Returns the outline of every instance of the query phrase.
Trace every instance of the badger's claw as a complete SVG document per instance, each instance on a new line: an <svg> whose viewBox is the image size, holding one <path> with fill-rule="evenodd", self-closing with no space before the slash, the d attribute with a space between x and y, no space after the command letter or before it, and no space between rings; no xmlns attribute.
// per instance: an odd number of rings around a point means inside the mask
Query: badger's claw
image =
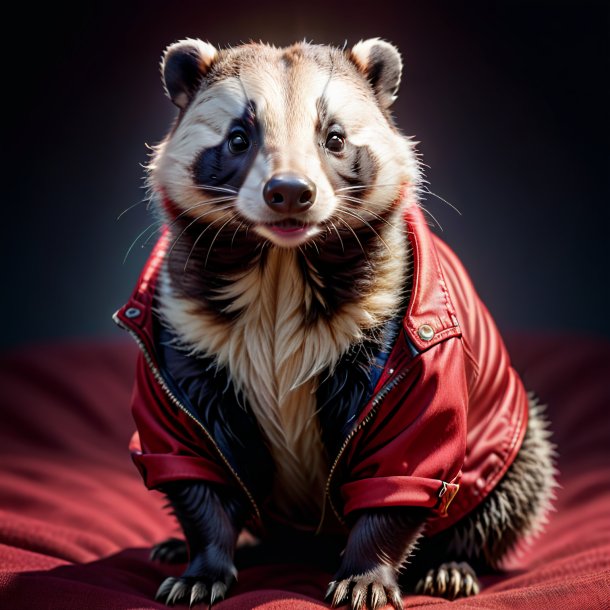
<svg viewBox="0 0 610 610"><path fill-rule="evenodd" d="M216 603L224 599L227 591L236 578L235 572L231 572L227 577L223 579L211 578L203 576L199 577L185 576L179 578L169 577L163 581L155 596L155 601L160 601L169 606L173 606L179 603L188 603L190 607L202 603L207 604L211 607Z"/></svg>
<svg viewBox="0 0 610 610"><path fill-rule="evenodd" d="M175 538L170 538L155 545L151 550L149 557L150 560L154 561L158 561L162 563L177 564L186 563L188 560L188 551L186 542L183 540Z"/></svg>
<svg viewBox="0 0 610 610"><path fill-rule="evenodd" d="M419 580L414 591L418 594L442 597L451 600L461 597L468 597L478 594L480 590L480 584L474 570L465 562L458 563L454 562L442 564L436 568L429 570L425 576Z"/></svg>
<svg viewBox="0 0 610 610"><path fill-rule="evenodd" d="M389 604L397 610L403 610L402 598L393 570L389 569L372 570L362 574L332 581L326 593L326 600L330 602L333 608L347 604L351 610L378 610Z"/></svg>

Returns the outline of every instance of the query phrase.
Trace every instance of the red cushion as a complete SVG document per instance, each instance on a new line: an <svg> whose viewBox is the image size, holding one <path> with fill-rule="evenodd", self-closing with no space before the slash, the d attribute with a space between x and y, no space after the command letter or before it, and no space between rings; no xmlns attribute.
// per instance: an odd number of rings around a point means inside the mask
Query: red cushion
<svg viewBox="0 0 610 610"><path fill-rule="evenodd" d="M127 447L133 427L128 407L135 362L135 348L130 343L68 344L19 350L0 359L0 608L119 609L164 608L151 599L164 576L182 571L150 563L147 558L151 544L179 532L163 507L161 495L146 490L129 458ZM409 609L434 604L440 608L506 608L511 610L538 608L610 608L610 423L610 345L601 340L565 336L549 337L509 336L508 347L528 389L534 389L548 405L560 454L561 488L546 531L534 546L512 560L510 570L501 576L483 580L484 590L477 598L450 602L417 595L407 599ZM223 610L310 608L326 607L321 600L330 575L312 565L255 566L241 571L240 578L229 599L216 607Z"/></svg>

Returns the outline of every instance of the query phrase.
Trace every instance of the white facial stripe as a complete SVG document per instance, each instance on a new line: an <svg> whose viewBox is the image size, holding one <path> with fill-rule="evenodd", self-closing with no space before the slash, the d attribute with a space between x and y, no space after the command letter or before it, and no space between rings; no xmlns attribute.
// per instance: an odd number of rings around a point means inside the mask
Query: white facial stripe
<svg viewBox="0 0 610 610"><path fill-rule="evenodd" d="M240 76L242 83L242 89L254 103L256 108L256 116L262 128L264 141L266 148L275 148L279 142L285 137L286 109L286 99L283 80L278 66L270 63L263 66L255 65L256 70L248 69L244 70Z"/></svg>
<svg viewBox="0 0 610 610"><path fill-rule="evenodd" d="M236 78L231 78L216 83L197 97L187 111L179 125L172 139L190 139L195 141L191 144L199 150L218 145L225 137L232 122L242 116L248 101L244 98L244 94ZM199 128L199 132L195 131Z"/></svg>
<svg viewBox="0 0 610 610"><path fill-rule="evenodd" d="M265 211L265 204L262 197L263 187L269 176L270 170L266 155L259 152L247 177L241 188L237 203L237 207L245 217L252 221L265 221L261 216L261 211Z"/></svg>
<svg viewBox="0 0 610 610"><path fill-rule="evenodd" d="M346 130L348 138L358 146L367 145L375 147L375 141L391 131L387 125L386 121L376 104L372 104L370 98L365 96L363 92L354 91L354 85L347 80L340 77L331 79L326 90L325 100L327 104L329 119L337 119Z"/></svg>
<svg viewBox="0 0 610 610"><path fill-rule="evenodd" d="M273 173L285 171L300 173L314 180L317 187L317 204L311 211L311 221L318 222L327 216L334 198L332 188L322 168L315 130L318 117L316 103L328 80L328 75L307 64L292 68L291 81L300 83L298 87L291 89L280 66L271 64L263 70L245 70L240 77L249 98L255 103L257 119L262 125L264 147L257 157L240 191L238 207L247 218L255 222L269 222L269 210L263 200L262 194L264 185Z"/></svg>

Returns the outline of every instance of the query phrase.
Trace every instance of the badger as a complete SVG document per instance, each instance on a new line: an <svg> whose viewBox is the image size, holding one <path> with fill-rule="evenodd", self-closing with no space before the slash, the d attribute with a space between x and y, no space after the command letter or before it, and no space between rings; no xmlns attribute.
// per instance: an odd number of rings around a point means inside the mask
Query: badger
<svg viewBox="0 0 610 610"><path fill-rule="evenodd" d="M220 50L201 40L185 39L166 48L161 67L166 94L179 110L172 129L153 152L148 177L161 234L128 302L115 314L115 321L130 332L140 346L132 408L137 429L129 447L147 487L163 491L184 532L185 540L171 539L153 547L152 559L188 563L183 575L162 581L156 597L167 605L215 603L224 598L237 576L235 556L239 532L249 531L264 545L287 552L328 540L334 573L326 597L332 606L377 610L386 604L402 609L404 594L414 593L452 598L477 594L480 574L500 567L509 554L542 529L554 493L554 451L542 405L524 389L492 320L455 253L431 231L422 213L421 196L424 182L415 143L398 130L390 110L401 81L402 59L395 46L378 38L361 41L351 48L299 43L283 49L257 42Z"/></svg>

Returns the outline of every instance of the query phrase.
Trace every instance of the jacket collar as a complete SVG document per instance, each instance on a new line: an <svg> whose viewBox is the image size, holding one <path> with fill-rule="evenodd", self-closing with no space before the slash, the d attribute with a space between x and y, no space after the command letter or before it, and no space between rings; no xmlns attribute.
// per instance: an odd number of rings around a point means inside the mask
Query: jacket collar
<svg viewBox="0 0 610 610"><path fill-rule="evenodd" d="M442 272L438 253L434 242L435 238L431 232L419 207L413 203L407 207L405 214L408 236L412 248L413 270L413 281L411 299L403 323L410 340L419 352L424 351L439 342L453 336L459 336L461 332L449 291Z"/></svg>
<svg viewBox="0 0 610 610"><path fill-rule="evenodd" d="M410 302L403 321L403 325L410 341L418 352L424 351L441 341L461 333L449 292L441 268L438 254L434 242L434 238L419 207L410 203L404 214L409 240L412 248L413 270L413 282ZM169 230L165 228L142 271L130 299L113 316L116 322L137 333L143 341L148 343L147 348L152 349L152 310L155 287L164 258L170 244Z"/></svg>

